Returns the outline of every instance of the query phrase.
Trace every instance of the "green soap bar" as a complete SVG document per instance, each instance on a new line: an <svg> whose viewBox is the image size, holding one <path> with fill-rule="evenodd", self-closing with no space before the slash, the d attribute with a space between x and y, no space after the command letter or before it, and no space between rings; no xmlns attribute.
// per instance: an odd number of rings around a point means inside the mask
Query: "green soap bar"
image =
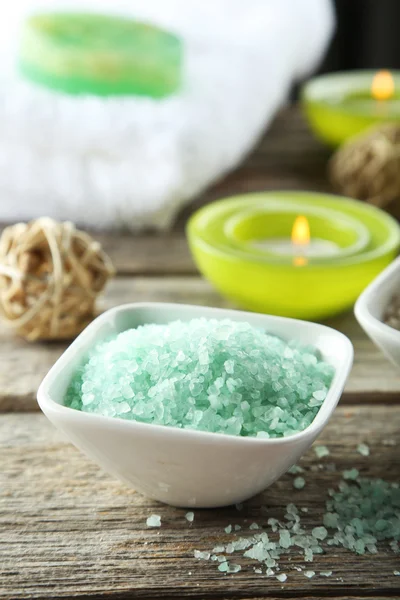
<svg viewBox="0 0 400 600"><path fill-rule="evenodd" d="M72 94L91 94L103 96L118 95L144 95L154 97L161 97L174 93L179 89L181 77L182 55L181 40L172 34L150 25L123 18L98 14L62 13L47 13L32 16L26 20L22 30L18 61L19 70L25 78L52 89Z"/></svg>

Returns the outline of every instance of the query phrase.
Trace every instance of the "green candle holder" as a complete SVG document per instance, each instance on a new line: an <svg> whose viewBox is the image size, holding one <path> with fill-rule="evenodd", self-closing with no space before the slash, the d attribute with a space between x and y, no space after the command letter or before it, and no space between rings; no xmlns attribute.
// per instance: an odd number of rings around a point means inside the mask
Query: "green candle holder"
<svg viewBox="0 0 400 600"><path fill-rule="evenodd" d="M252 194L230 198L213 203L197 211L190 219L187 226L188 241L195 261L202 274L219 290L221 294L241 307L258 312L311 320L320 320L349 309L369 282L393 260L400 246L400 228L396 221L386 213L366 203L331 195L290 191ZM262 233L262 219L256 217L270 211L270 221L274 214L281 215L288 210L296 209L297 214L319 215L322 209L342 215L344 224L354 221L368 230L368 243L357 252L321 258L314 256L300 262L293 260L296 256L271 256L248 246L248 239L260 237ZM342 249L346 247L340 233L337 237L330 235ZM226 230L226 225L233 221L236 240Z"/></svg>
<svg viewBox="0 0 400 600"><path fill-rule="evenodd" d="M386 100L374 100L371 91L372 84L376 71L354 71L343 73L336 73L320 76L311 80L303 86L301 94L301 101L304 112L315 135L324 142L333 147L377 124L385 122L400 122L400 71L391 72L394 82L394 95Z"/></svg>
<svg viewBox="0 0 400 600"><path fill-rule="evenodd" d="M294 254L303 252L300 246L296 249L296 244L290 242L295 221L299 214L299 205L286 203L284 207L278 208L279 200L276 207L265 207L261 210L253 209L245 210L227 219L223 228L222 234L227 243L249 255L258 255L267 257L271 260L285 261ZM304 207L302 215L306 217L310 228L311 243L317 239L321 242L316 246L315 253L320 246L320 255L309 256L309 260L328 261L332 259L332 255L336 257L343 257L357 254L366 249L370 241L370 235L366 226L359 221L340 212L332 210ZM282 240L280 247L276 240Z"/></svg>

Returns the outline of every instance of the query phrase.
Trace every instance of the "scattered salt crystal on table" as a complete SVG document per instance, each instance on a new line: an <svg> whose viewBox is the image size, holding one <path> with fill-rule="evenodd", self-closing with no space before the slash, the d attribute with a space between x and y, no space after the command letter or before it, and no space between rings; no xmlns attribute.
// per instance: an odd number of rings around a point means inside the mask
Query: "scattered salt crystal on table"
<svg viewBox="0 0 400 600"><path fill-rule="evenodd" d="M210 552L195 550L194 551L194 557L200 560L209 560L211 556Z"/></svg>
<svg viewBox="0 0 400 600"><path fill-rule="evenodd" d="M327 537L328 533L327 529L324 527L314 527L312 531L312 536L319 540L323 540Z"/></svg>
<svg viewBox="0 0 400 600"><path fill-rule="evenodd" d="M283 573L276 575L276 579L281 582L285 582L287 579L287 575Z"/></svg>
<svg viewBox="0 0 400 600"><path fill-rule="evenodd" d="M320 574L321 576L328 577L332 576L332 571L321 571Z"/></svg>
<svg viewBox="0 0 400 600"><path fill-rule="evenodd" d="M161 519L160 515L153 514L147 518L146 523L147 527L160 527L161 525Z"/></svg>
<svg viewBox="0 0 400 600"><path fill-rule="evenodd" d="M260 527L257 523L253 522L249 527L250 530L256 530L260 529Z"/></svg>
<svg viewBox="0 0 400 600"><path fill-rule="evenodd" d="M229 566L228 573L236 573L240 571L241 571L241 566L238 564L231 563Z"/></svg>
<svg viewBox="0 0 400 600"><path fill-rule="evenodd" d="M232 531L232 525L229 525L224 529L225 533L230 534Z"/></svg>
<svg viewBox="0 0 400 600"><path fill-rule="evenodd" d="M188 522L192 523L194 519L194 513L190 511L185 514L185 517Z"/></svg>
<svg viewBox="0 0 400 600"><path fill-rule="evenodd" d="M315 576L315 572L311 570L306 570L308 571L304 571L304 575L308 578L310 579L311 578Z"/></svg>
<svg viewBox="0 0 400 600"><path fill-rule="evenodd" d="M316 455L318 458L322 458L327 456L331 453L330 452L327 446L322 445L318 445L314 447L314 451Z"/></svg>
<svg viewBox="0 0 400 600"><path fill-rule="evenodd" d="M360 443L357 447L357 452L363 456L369 456L370 452L369 446L364 443Z"/></svg>
<svg viewBox="0 0 400 600"><path fill-rule="evenodd" d="M300 490L304 488L306 483L304 478L299 476L300 477L296 477L293 482L293 487L299 490Z"/></svg>
<svg viewBox="0 0 400 600"><path fill-rule="evenodd" d="M396 576L400 576L400 571L395 570L394 572L393 570L393 574Z"/></svg>
<svg viewBox="0 0 400 600"><path fill-rule="evenodd" d="M223 563L222 561L218 567L218 570L221 572L228 572L229 568L229 564L228 561L225 560Z"/></svg>
<svg viewBox="0 0 400 600"><path fill-rule="evenodd" d="M351 468L353 469L345 470L343 473L343 478L347 480L355 480L357 479L359 475L359 471L355 468Z"/></svg>
<svg viewBox="0 0 400 600"><path fill-rule="evenodd" d="M304 469L301 467L297 465L293 465L293 466L289 468L287 472L291 474L299 474L304 472Z"/></svg>

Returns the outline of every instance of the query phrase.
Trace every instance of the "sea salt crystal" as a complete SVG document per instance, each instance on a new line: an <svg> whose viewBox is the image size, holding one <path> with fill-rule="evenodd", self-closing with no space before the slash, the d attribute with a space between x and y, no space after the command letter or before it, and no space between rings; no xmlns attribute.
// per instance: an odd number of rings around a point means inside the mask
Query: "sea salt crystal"
<svg viewBox="0 0 400 600"><path fill-rule="evenodd" d="M304 555L306 563L307 562L313 562L313 553L311 549L306 547Z"/></svg>
<svg viewBox="0 0 400 600"><path fill-rule="evenodd" d="M240 571L241 571L241 566L238 564L231 563L230 565L229 563L228 573L236 573Z"/></svg>
<svg viewBox="0 0 400 600"><path fill-rule="evenodd" d="M161 525L161 519L160 515L153 514L147 518L146 523L147 527L160 527Z"/></svg>
<svg viewBox="0 0 400 600"><path fill-rule="evenodd" d="M288 473L293 474L299 474L304 472L304 469L301 467L297 465L294 465L288 469Z"/></svg>
<svg viewBox="0 0 400 600"><path fill-rule="evenodd" d="M229 562L225 561L219 564L218 569L220 572L228 572L229 568Z"/></svg>
<svg viewBox="0 0 400 600"><path fill-rule="evenodd" d="M225 530L224 528L225 533L230 534L232 531L232 525L227 525L229 526L225 527Z"/></svg>
<svg viewBox="0 0 400 600"><path fill-rule="evenodd" d="M318 445L314 447L314 451L316 455L318 458L322 458L327 456L330 455L330 452L327 446L322 445Z"/></svg>
<svg viewBox="0 0 400 600"><path fill-rule="evenodd" d="M196 559L203 560L209 560L211 556L210 552L204 551L194 550L194 556Z"/></svg>
<svg viewBox="0 0 400 600"><path fill-rule="evenodd" d="M355 480L357 479L359 475L359 471L355 468L351 468L353 469L345 470L343 473L343 478L347 480Z"/></svg>
<svg viewBox="0 0 400 600"><path fill-rule="evenodd" d="M332 576L332 571L321 571L320 574L321 576L328 577Z"/></svg>
<svg viewBox="0 0 400 600"><path fill-rule="evenodd" d="M393 574L396 576L400 576L400 571L395 570L394 572L393 570Z"/></svg>
<svg viewBox="0 0 400 600"><path fill-rule="evenodd" d="M253 522L249 527L250 530L256 530L260 529L260 527L257 523Z"/></svg>
<svg viewBox="0 0 400 600"><path fill-rule="evenodd" d="M304 571L305 578L306 577L310 579L315 576L315 572L311 570L306 570L308 571Z"/></svg>
<svg viewBox="0 0 400 600"><path fill-rule="evenodd" d="M304 488L306 483L304 478L302 477L296 477L293 482L293 487L299 490L303 489Z"/></svg>
<svg viewBox="0 0 400 600"><path fill-rule="evenodd" d="M281 530L280 533L279 543L281 547L286 549L290 547L291 545L291 538L290 534L288 530Z"/></svg>
<svg viewBox="0 0 400 600"><path fill-rule="evenodd" d="M369 456L370 454L370 448L364 443L360 443L357 447L357 452L363 456Z"/></svg>
<svg viewBox="0 0 400 600"><path fill-rule="evenodd" d="M191 523L194 521L194 513L190 511L191 512L187 512L185 515L186 520Z"/></svg>
<svg viewBox="0 0 400 600"><path fill-rule="evenodd" d="M281 582L285 582L287 579L287 575L283 573L276 575L276 579Z"/></svg>
<svg viewBox="0 0 400 600"><path fill-rule="evenodd" d="M315 527L312 531L312 536L319 540L323 540L327 537L328 533L325 527Z"/></svg>

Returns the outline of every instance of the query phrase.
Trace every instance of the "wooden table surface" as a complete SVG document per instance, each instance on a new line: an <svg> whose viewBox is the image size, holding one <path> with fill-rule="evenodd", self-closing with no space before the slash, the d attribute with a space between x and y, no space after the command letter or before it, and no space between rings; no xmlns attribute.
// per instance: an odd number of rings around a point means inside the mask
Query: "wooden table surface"
<svg viewBox="0 0 400 600"><path fill-rule="evenodd" d="M79 598L102 599L156 598L229 599L293 598L316 599L400 598L400 578L392 573L400 569L400 557L383 545L377 555L357 556L343 549L332 548L309 564L294 553L281 559L281 571L289 575L286 583L253 572L253 561L241 558L242 572L226 576L217 571L214 563L195 560L193 549L207 550L229 538L223 530L230 522L242 525L244 531L251 522L265 523L268 517L281 518L289 501L309 509L302 519L307 528L321 523L327 488L337 486L342 470L357 466L362 475L400 481L400 376L366 337L350 313L328 323L348 335L355 346L355 365L339 407L318 443L327 444L331 453L328 462L336 464L335 472L316 466L321 462L311 449L302 460L307 484L302 491L293 490L293 477L287 474L264 493L246 503L240 512L234 507L215 510L196 510L192 525L183 518L186 511L168 507L143 497L103 472L66 441L39 412L35 398L39 382L65 347L65 343L29 344L14 337L2 324L0 329L0 598ZM325 174L328 152L309 135L306 125L296 109L286 109L276 119L271 129L243 165L183 211L172 234L155 236L99 235L118 270L118 276L110 283L104 298L104 308L124 302L148 300L180 302L224 307L228 304L198 275L189 255L182 228L188 214L202 203L236 192L282 189L330 190ZM153 513L161 514L162 528L148 530L145 519ZM363 458L355 449L359 442L369 443L371 455ZM312 580L292 568L297 564L318 573ZM319 571L333 571L331 578L321 577Z"/></svg>

